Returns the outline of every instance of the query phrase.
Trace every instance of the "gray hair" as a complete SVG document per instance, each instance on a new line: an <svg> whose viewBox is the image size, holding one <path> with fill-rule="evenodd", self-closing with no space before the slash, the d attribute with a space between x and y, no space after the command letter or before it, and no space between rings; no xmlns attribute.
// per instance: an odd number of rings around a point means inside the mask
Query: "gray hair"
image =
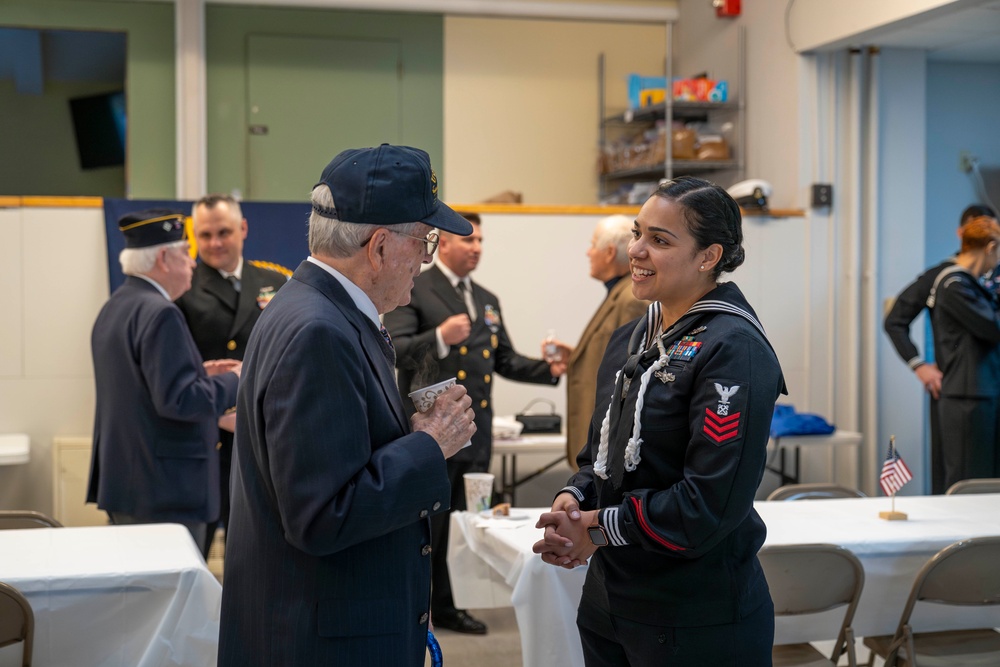
<svg viewBox="0 0 1000 667"><path fill-rule="evenodd" d="M612 215L601 220L598 224L595 240L595 249L599 250L612 245L615 249L615 264L628 264L627 248L632 236L634 220L624 215Z"/></svg>
<svg viewBox="0 0 1000 667"><path fill-rule="evenodd" d="M311 199L312 209L309 219L308 244L310 253L342 258L352 257L361 247L363 243L373 235L377 229L390 226L381 225L344 222L328 216L329 211L335 211L335 204L328 186L321 183L312 190ZM414 222L392 225L391 229L403 234L414 235L424 223ZM317 207L325 210L328 214L319 214Z"/></svg>
<svg viewBox="0 0 1000 667"><path fill-rule="evenodd" d="M131 276L148 274L155 266L156 258L160 250L164 248L183 248L188 241L182 240L169 243L137 248L127 248L121 251L119 258L123 274Z"/></svg>

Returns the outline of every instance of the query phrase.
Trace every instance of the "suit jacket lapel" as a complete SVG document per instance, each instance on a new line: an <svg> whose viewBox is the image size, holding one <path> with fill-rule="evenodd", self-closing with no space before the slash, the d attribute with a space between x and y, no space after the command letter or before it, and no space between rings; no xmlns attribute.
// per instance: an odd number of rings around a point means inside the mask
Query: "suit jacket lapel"
<svg viewBox="0 0 1000 667"><path fill-rule="evenodd" d="M473 299L477 310L477 317L476 321L472 323L472 328L474 329L480 326L485 327L485 309L486 295L482 288L477 283L471 281Z"/></svg>
<svg viewBox="0 0 1000 667"><path fill-rule="evenodd" d="M195 270L200 273L199 280L202 289L215 298L228 310L233 311L235 298L232 286L229 282L225 280L217 270L202 263L199 263Z"/></svg>
<svg viewBox="0 0 1000 667"><path fill-rule="evenodd" d="M432 286L432 290L442 301L451 314L457 314L468 313L465 302L456 289L444 274L437 266L434 266L427 270Z"/></svg>
<svg viewBox="0 0 1000 667"><path fill-rule="evenodd" d="M583 352L598 328L598 323L602 321L615 306L622 297L625 289L630 289L630 285L624 277L614 285L586 327L580 339L571 356L571 361L579 357Z"/></svg>
<svg viewBox="0 0 1000 667"><path fill-rule="evenodd" d="M238 306L229 335L230 338L234 337L248 321L253 313L260 310L257 298L263 285L262 274L252 265L248 261L244 261L244 266L241 281L241 290L239 295ZM271 286L276 288L279 286Z"/></svg>
<svg viewBox="0 0 1000 667"><path fill-rule="evenodd" d="M388 365L380 347L383 343L380 333L358 308L346 291L335 278L320 267L304 260L294 273L293 277L315 288L325 295L343 314L357 332L362 347L370 365L378 378L385 396L397 420L404 432L410 432L409 421L406 417L396 380L394 369Z"/></svg>

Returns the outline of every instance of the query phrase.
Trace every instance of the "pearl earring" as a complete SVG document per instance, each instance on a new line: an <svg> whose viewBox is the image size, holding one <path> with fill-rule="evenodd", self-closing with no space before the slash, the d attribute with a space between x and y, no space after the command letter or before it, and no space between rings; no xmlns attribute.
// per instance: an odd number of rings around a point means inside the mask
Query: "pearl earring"
<svg viewBox="0 0 1000 667"><path fill-rule="evenodd" d="M701 265L700 268L701 271L704 271L705 270L705 266L703 265Z"/></svg>

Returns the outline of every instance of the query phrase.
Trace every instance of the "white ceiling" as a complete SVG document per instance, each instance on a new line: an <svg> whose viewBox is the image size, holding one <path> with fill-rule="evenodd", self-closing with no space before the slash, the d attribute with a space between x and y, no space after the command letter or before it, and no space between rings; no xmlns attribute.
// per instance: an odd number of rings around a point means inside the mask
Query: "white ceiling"
<svg viewBox="0 0 1000 667"><path fill-rule="evenodd" d="M883 47L923 49L928 50L928 59L934 61L1000 63L1000 0L991 0L979 6L959 9L949 14L903 27L888 27L874 35L866 36L865 42Z"/></svg>

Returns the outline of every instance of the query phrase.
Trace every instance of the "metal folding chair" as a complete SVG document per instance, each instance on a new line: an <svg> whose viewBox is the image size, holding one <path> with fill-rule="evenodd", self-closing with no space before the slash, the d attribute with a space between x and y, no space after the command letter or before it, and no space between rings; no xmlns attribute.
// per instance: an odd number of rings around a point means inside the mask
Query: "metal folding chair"
<svg viewBox="0 0 1000 667"><path fill-rule="evenodd" d="M52 528L60 528L64 526L61 523L43 513L35 511L26 510L24 511L0 511L0 530L7 529Z"/></svg>
<svg viewBox="0 0 1000 667"><path fill-rule="evenodd" d="M883 657L886 667L916 667L964 665L1000 665L1000 633L991 627L965 630L919 633L911 625L911 615L918 602L952 605L1000 605L1000 535L962 540L942 549L927 562L917 575L894 635L866 637L864 643L871 651L868 666L873 665L875 655Z"/></svg>
<svg viewBox="0 0 1000 667"><path fill-rule="evenodd" d="M946 490L945 495L966 494L979 494L1000 493L1000 478L977 478L958 481Z"/></svg>
<svg viewBox="0 0 1000 667"><path fill-rule="evenodd" d="M13 586L0 582L0 647L5 647L23 641L22 652L22 666L27 667L31 665L34 631L34 618L33 611L25 597Z"/></svg>
<svg viewBox="0 0 1000 667"><path fill-rule="evenodd" d="M802 483L785 485L777 488L769 494L766 500L797 500L843 498L856 498L867 497L861 491L835 484L823 483Z"/></svg>
<svg viewBox="0 0 1000 667"><path fill-rule="evenodd" d="M836 635L836 641L829 659L809 643L777 645L772 648L772 658L774 667L835 667L846 652L849 666L856 667L855 636L851 626L864 584L864 570L858 558L848 549L831 544L764 546L758 555L770 589L776 617L807 614L817 614L844 607L844 615ZM828 636L816 638L816 642L834 637L832 627Z"/></svg>

